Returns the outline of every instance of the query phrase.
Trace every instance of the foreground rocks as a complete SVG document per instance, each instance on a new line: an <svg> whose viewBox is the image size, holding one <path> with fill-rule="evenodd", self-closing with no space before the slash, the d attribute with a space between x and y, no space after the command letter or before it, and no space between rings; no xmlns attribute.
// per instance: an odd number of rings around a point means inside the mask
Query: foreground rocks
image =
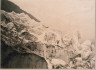
<svg viewBox="0 0 96 70"><path fill-rule="evenodd" d="M1 11L1 40L3 43L1 44L6 44L1 47L5 47L5 45L6 45L12 49L12 52L9 52L9 54L6 53L6 56L2 58L6 59L7 57L8 56L14 52L14 51L18 53L17 57L19 60L19 56L24 56L25 59L26 58L30 56L26 55L26 56L19 54L25 54L23 53L30 54L34 54L36 55L45 59L47 63L46 65L48 64L48 68L65 69L80 69L78 68L87 69L91 69L95 67L95 62L94 55L95 57L94 45L95 44L88 40L82 43L80 42L81 38L81 36L79 32L77 31L72 34L67 34L63 35L62 33L55 30L53 30L45 26L40 23L33 21L35 20L30 19L30 17L23 13L19 14L14 12L9 13L4 11ZM12 61L13 65L15 60L14 58L15 56L14 56L10 58L12 58L12 60L8 61L9 63L10 65ZM18 60L16 64L19 64L19 62ZM13 68L14 66L11 67L9 66L7 67ZM42 61L40 61L45 63L44 61L44 60ZM47 66L45 66L43 67L47 68ZM3 60L2 63L3 65ZM32 62L34 61L29 61ZM62 61L60 62L57 61ZM64 63L60 63L62 62L63 62ZM22 62L21 65L23 64ZM41 58L39 59L41 60ZM33 60L35 60L34 58ZM30 63L29 64L30 66ZM21 67L22 69L22 66Z"/></svg>

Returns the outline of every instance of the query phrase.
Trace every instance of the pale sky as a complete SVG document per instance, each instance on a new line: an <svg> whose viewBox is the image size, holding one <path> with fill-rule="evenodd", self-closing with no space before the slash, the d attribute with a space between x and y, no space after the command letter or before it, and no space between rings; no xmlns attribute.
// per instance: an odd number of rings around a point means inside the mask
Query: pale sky
<svg viewBox="0 0 96 70"><path fill-rule="evenodd" d="M67 33L75 30L80 30L82 33L82 38L85 39L94 40L95 38L95 0L9 0L11 1L18 5L20 8L26 11L34 16L42 22L40 23L43 23L45 25L51 27L49 28L57 29L63 32L63 33Z"/></svg>

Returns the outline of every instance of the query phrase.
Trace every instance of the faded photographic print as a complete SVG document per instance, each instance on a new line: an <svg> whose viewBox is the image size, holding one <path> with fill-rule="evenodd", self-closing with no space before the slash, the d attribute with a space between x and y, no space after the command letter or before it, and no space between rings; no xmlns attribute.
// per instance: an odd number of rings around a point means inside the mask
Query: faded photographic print
<svg viewBox="0 0 96 70"><path fill-rule="evenodd" d="M1 0L1 47L1 69L95 69L95 0Z"/></svg>

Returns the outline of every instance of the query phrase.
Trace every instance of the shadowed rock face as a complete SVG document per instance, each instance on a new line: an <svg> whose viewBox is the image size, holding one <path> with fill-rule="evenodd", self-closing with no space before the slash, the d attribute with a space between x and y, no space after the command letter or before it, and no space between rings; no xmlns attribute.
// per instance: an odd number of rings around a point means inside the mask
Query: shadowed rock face
<svg viewBox="0 0 96 70"><path fill-rule="evenodd" d="M44 58L43 58L32 53L24 53L22 54L18 53L14 52L16 53L9 54L7 58L3 61L2 66L2 68L27 68L40 69L47 69L48 67L47 68L47 63Z"/></svg>
<svg viewBox="0 0 96 70"><path fill-rule="evenodd" d="M11 47L7 45L2 41L1 42L1 63L3 63L3 62L8 56L8 55L14 51ZM6 51L6 52L5 53L5 51Z"/></svg>
<svg viewBox="0 0 96 70"><path fill-rule="evenodd" d="M1 47L2 45L1 50L1 60L2 58L1 63L1 67L4 68L27 68L40 69L47 69L48 68L47 65L48 67L46 60L43 58L35 54L31 53L18 53L9 46L7 45L2 41L2 43Z"/></svg>
<svg viewBox="0 0 96 70"><path fill-rule="evenodd" d="M20 8L20 7L13 3L7 0L1 0L1 10L5 10L7 12L12 12L13 11L17 13L23 13L27 14L30 18L36 20L34 21L40 22L40 21L30 14L25 11L21 9Z"/></svg>

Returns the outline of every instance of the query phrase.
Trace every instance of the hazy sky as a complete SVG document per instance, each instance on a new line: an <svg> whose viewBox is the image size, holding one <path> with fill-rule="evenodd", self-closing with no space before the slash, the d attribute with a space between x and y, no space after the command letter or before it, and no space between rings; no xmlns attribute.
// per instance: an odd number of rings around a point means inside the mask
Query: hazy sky
<svg viewBox="0 0 96 70"><path fill-rule="evenodd" d="M45 25L49 26L51 28L60 30L65 33L73 31L77 29L81 31L83 36L83 39L94 39L95 37L95 0L10 0L16 4L22 9L28 12L29 13L30 13L38 19Z"/></svg>

